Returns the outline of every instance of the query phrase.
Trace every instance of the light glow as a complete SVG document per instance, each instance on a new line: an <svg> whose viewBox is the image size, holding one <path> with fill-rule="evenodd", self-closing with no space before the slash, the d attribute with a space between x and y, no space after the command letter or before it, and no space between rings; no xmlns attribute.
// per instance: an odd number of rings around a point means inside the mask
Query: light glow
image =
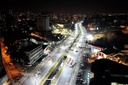
<svg viewBox="0 0 128 85"><path fill-rule="evenodd" d="M87 35L87 39L89 40L93 40L93 35Z"/></svg>

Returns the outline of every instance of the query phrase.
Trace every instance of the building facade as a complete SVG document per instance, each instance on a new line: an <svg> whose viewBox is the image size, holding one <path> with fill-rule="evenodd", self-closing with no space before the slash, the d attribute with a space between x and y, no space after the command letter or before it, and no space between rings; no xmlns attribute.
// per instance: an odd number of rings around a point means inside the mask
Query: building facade
<svg viewBox="0 0 128 85"><path fill-rule="evenodd" d="M28 47L30 48L24 51L24 52L26 55L29 61L28 63L29 65L33 65L36 61L44 55L44 54L43 50L42 45L33 45Z"/></svg>
<svg viewBox="0 0 128 85"><path fill-rule="evenodd" d="M41 15L37 17L37 30L42 31L47 31L51 29L49 29L49 25L50 19L49 21L50 17L47 15Z"/></svg>

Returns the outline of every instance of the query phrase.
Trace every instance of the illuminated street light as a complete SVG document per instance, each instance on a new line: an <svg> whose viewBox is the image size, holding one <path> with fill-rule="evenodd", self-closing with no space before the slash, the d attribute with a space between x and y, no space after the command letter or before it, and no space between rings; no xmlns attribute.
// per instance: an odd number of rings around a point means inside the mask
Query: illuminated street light
<svg viewBox="0 0 128 85"><path fill-rule="evenodd" d="M92 41L93 39L93 35L87 35L87 39Z"/></svg>

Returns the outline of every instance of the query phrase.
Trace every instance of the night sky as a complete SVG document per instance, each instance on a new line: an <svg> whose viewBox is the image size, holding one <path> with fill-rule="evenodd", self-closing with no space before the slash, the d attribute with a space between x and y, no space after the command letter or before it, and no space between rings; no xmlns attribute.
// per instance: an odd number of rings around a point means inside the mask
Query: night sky
<svg viewBox="0 0 128 85"><path fill-rule="evenodd" d="M127 2L124 2L127 0L1 0L0 5L0 10L2 10L10 8L14 10L19 10L17 11L26 10L35 11L44 10L56 12L61 13L76 13L93 12L128 12L128 7Z"/></svg>

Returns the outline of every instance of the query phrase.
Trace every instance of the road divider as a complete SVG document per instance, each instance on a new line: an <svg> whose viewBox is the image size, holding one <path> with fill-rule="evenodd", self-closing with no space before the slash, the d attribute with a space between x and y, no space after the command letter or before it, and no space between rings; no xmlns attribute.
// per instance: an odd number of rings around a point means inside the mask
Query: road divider
<svg viewBox="0 0 128 85"><path fill-rule="evenodd" d="M63 57L64 55L65 57L65 53L62 53L62 55L60 57L53 65L43 78L41 80L38 85L44 85L44 84L50 75L54 70L59 63L60 61Z"/></svg>
<svg viewBox="0 0 128 85"><path fill-rule="evenodd" d="M68 59L67 57L65 61L63 64L60 69L56 75L54 81L50 84L52 85L56 85L57 81L58 81L59 77L67 63Z"/></svg>

